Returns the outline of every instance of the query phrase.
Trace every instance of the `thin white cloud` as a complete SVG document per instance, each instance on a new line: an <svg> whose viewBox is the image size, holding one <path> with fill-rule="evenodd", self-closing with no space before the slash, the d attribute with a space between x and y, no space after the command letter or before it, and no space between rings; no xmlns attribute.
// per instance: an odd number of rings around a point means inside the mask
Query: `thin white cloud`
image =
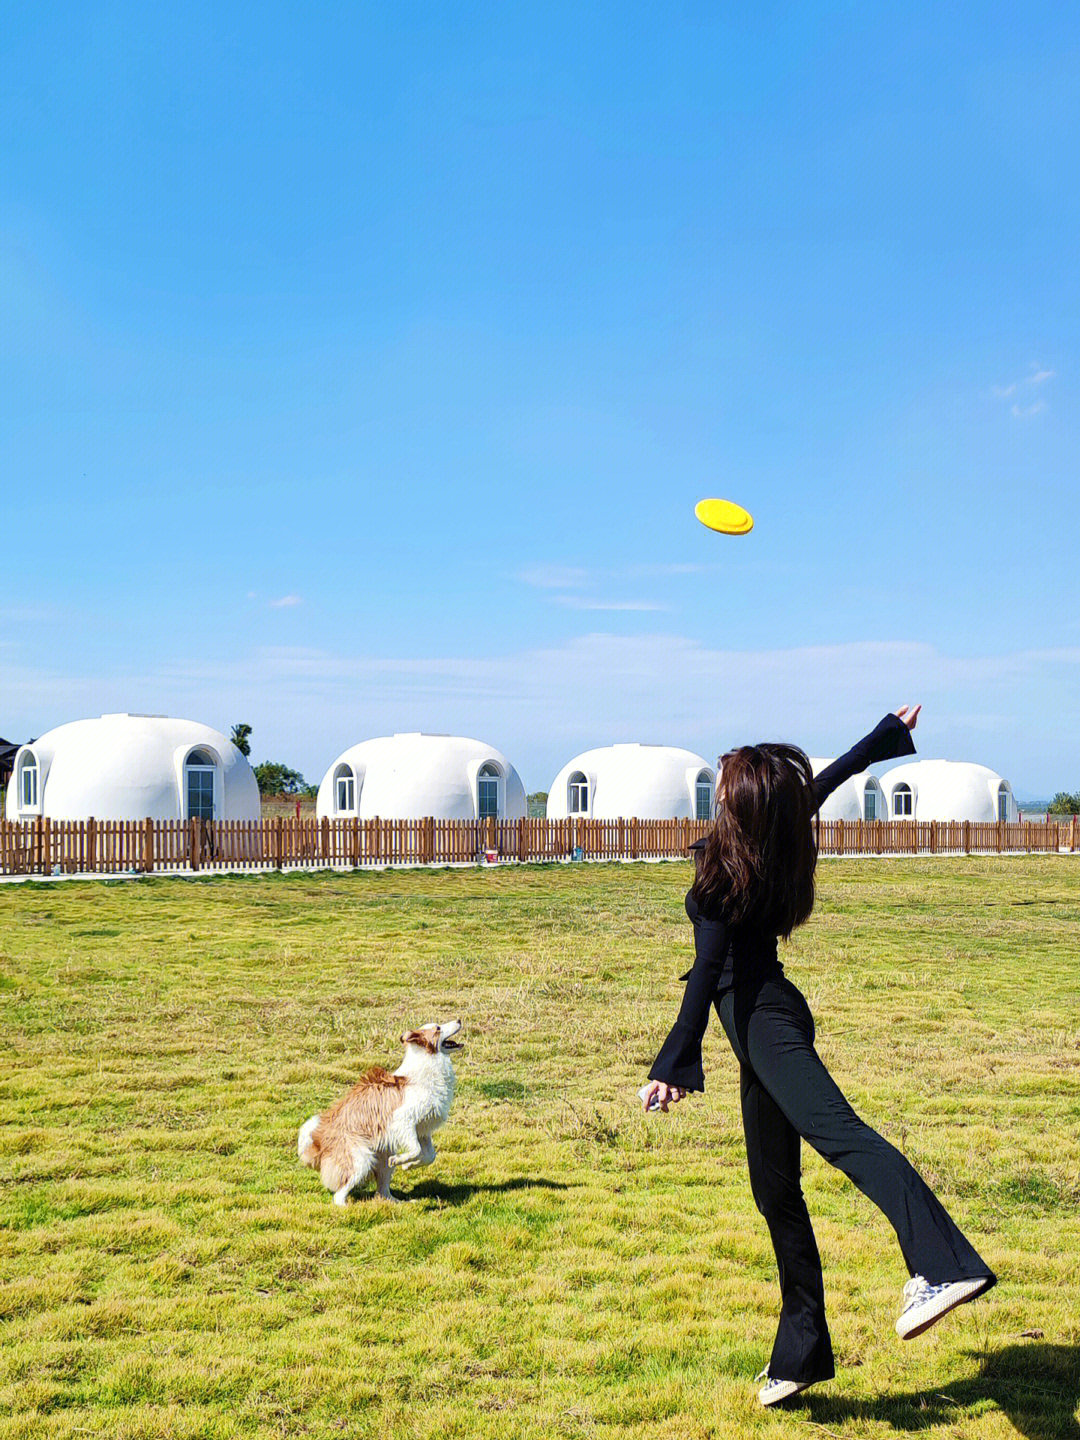
<svg viewBox="0 0 1080 1440"><path fill-rule="evenodd" d="M514 578L529 586L545 589L576 589L603 581L614 581L647 577L660 578L705 573L710 567L698 562L648 562L622 567L590 570L584 567L539 563L528 566L516 573Z"/></svg>
<svg viewBox="0 0 1080 1440"><path fill-rule="evenodd" d="M516 573L516 578L521 582L532 587L544 589L573 589L585 585L589 578L589 572L583 568L550 564L534 564Z"/></svg>
<svg viewBox="0 0 1080 1440"><path fill-rule="evenodd" d="M997 400L1006 401L1026 390L1035 389L1042 386L1055 377L1056 372L1032 361L1031 373L1019 380L1014 381L1006 385L996 385L990 388L992 394ZM1048 408L1046 400L1041 398L1025 404L1017 397L1010 406L1010 412L1014 418L1025 420L1042 412Z"/></svg>
<svg viewBox="0 0 1080 1440"><path fill-rule="evenodd" d="M144 673L75 675L3 665L6 732L36 734L63 721L113 710L151 711L190 716L226 731L239 717L254 725L255 758L281 758L317 780L336 755L358 739L398 731L424 729L479 736L504 749L530 787L546 784L568 758L592 745L634 740L684 745L709 758L730 745L761 738L792 739L817 755L835 754L886 710L922 700L925 706L916 737L921 755L980 761L1003 773L1023 795L1075 787L1075 735L1080 725L1080 646L1019 650L986 655L946 655L928 643L894 640L754 651L714 648L679 634L620 635L593 632L556 646L483 656L377 657L279 645L192 663L186 654Z"/></svg>
<svg viewBox="0 0 1080 1440"><path fill-rule="evenodd" d="M37 625L69 621L71 617L62 607L53 605L0 606L0 625Z"/></svg>
<svg viewBox="0 0 1080 1440"><path fill-rule="evenodd" d="M638 599L610 599L601 590L629 580L660 579L703 573L711 567L695 562L648 562L624 567L589 570L585 568L541 563L528 566L514 576L520 582L544 591L548 603L583 612L658 612L670 610L672 606L658 601Z"/></svg>
<svg viewBox="0 0 1080 1440"><path fill-rule="evenodd" d="M291 608L299 605L303 603L303 598L296 594L287 594L279 598L270 600L268 603L271 608Z"/></svg>
<svg viewBox="0 0 1080 1440"><path fill-rule="evenodd" d="M595 599L584 596L560 594L553 597L554 603L579 611L640 612L658 612L671 608L656 602L639 600L613 600Z"/></svg>
<svg viewBox="0 0 1080 1440"><path fill-rule="evenodd" d="M711 567L695 562L678 562L674 563L646 563L629 567L623 571L610 571L612 578L623 576L631 578L677 576L699 574L706 572Z"/></svg>

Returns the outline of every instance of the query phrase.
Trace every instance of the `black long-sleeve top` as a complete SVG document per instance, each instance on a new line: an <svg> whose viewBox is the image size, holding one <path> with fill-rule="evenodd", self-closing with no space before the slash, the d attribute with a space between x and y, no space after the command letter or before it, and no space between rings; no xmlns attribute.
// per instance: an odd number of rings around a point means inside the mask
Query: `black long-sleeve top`
<svg viewBox="0 0 1080 1440"><path fill-rule="evenodd" d="M731 927L724 921L721 908L707 905L703 910L690 890L686 897L686 910L694 928L696 958L692 969L680 978L687 984L679 1014L649 1073L649 1078L689 1090L704 1091L701 1048L713 1001L721 991L783 970L777 956L777 936L749 926ZM889 714L858 743L819 774L813 782L813 806L815 813L829 794L844 781L874 763L915 752L910 730L896 715ZM698 841L695 850L707 842Z"/></svg>

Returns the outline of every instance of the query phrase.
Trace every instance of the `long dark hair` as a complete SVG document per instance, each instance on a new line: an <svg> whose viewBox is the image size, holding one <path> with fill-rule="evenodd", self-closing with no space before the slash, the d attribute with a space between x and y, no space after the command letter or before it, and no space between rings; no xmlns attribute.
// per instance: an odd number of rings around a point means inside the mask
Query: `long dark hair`
<svg viewBox="0 0 1080 1440"><path fill-rule="evenodd" d="M699 860L693 891L695 899L733 926L751 925L786 938L810 916L814 901L814 874L817 856L812 799L813 772L808 757L800 748L782 743L766 743L733 749L722 757L719 784L721 791L716 819Z"/></svg>

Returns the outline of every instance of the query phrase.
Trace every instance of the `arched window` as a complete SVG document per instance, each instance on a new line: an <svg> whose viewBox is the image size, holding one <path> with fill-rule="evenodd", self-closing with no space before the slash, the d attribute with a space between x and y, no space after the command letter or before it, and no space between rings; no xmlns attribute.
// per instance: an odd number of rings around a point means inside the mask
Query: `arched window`
<svg viewBox="0 0 1080 1440"><path fill-rule="evenodd" d="M897 819L911 818L913 814L913 793L910 786L906 782L901 782L894 788L892 800L893 817Z"/></svg>
<svg viewBox="0 0 1080 1440"><path fill-rule="evenodd" d="M587 777L581 771L574 771L568 779L568 788L567 811L569 815L582 814L588 814L589 802Z"/></svg>
<svg viewBox="0 0 1080 1440"><path fill-rule="evenodd" d="M19 807L25 810L36 810L38 803L38 768L36 758L33 754L29 754L21 760L17 791Z"/></svg>
<svg viewBox="0 0 1080 1440"><path fill-rule="evenodd" d="M1006 784L1003 782L999 785L997 799L998 821L1008 821L1008 796L1009 792Z"/></svg>
<svg viewBox="0 0 1080 1440"><path fill-rule="evenodd" d="M216 764L213 755L206 750L196 749L189 754L184 765L187 818L213 820L215 816L215 780Z"/></svg>
<svg viewBox="0 0 1080 1440"><path fill-rule="evenodd" d="M704 770L698 773L695 789L695 818L699 821L706 821L712 819L713 797L713 784L711 774Z"/></svg>
<svg viewBox="0 0 1080 1440"><path fill-rule="evenodd" d="M337 813L352 814L356 812L356 789L354 772L349 765L343 764L337 768L334 779L335 807Z"/></svg>
<svg viewBox="0 0 1080 1440"><path fill-rule="evenodd" d="M480 769L478 776L478 814L480 819L499 818L499 771L493 764L485 763Z"/></svg>
<svg viewBox="0 0 1080 1440"><path fill-rule="evenodd" d="M873 821L877 819L877 794L876 787L870 783L866 784L864 792L864 818L868 821Z"/></svg>

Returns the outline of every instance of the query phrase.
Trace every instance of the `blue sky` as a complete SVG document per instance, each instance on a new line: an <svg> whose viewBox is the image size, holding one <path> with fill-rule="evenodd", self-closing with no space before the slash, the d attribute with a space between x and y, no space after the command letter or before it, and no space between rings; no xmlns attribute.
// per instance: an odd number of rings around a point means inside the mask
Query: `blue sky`
<svg viewBox="0 0 1080 1440"><path fill-rule="evenodd" d="M833 754L889 707L922 698L921 753L982 761L1005 773L1021 797L1080 787L1080 485L1078 481L1080 38L1060 6L658 5L62 5L6 6L0 38L0 429L6 541L0 575L0 733L19 741L70 718L125 708L254 725L254 757L286 760L315 780L338 752L361 737L416 728L480 735L502 748L536 789L579 749L616 740L669 741L712 755L740 740L781 737ZM693 502L710 494L738 499L757 517L750 537L724 540L695 523Z"/></svg>

